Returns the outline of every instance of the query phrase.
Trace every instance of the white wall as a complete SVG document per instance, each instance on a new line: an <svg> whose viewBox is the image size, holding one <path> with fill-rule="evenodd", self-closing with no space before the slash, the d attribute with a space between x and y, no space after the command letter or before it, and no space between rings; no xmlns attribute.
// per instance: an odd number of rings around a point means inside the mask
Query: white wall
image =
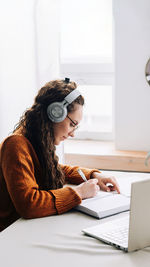
<svg viewBox="0 0 150 267"><path fill-rule="evenodd" d="M36 81L35 61L34 42L34 27L32 15L33 11L33 1L29 4L25 1L21 1L17 0L11 1L7 0L5 1L0 1L0 46L0 141L7 136L9 132L13 130L14 125L18 122L19 118L24 110L30 105L37 86Z"/></svg>
<svg viewBox="0 0 150 267"><path fill-rule="evenodd" d="M36 94L38 89L48 81L59 77L59 28L59 19L58 0L20 0L0 0L0 142L12 131L15 125L26 108L30 107Z"/></svg>
<svg viewBox="0 0 150 267"><path fill-rule="evenodd" d="M132 150L143 150L147 151L150 150L150 87L146 82L144 73L145 71L145 66L150 55L150 0L114 0L115 35L115 104L115 140L117 149Z"/></svg>

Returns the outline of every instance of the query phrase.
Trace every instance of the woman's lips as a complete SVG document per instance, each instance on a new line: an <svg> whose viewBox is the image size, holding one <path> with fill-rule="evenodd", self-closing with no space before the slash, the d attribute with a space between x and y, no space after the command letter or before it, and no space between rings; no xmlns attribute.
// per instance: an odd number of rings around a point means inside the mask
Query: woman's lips
<svg viewBox="0 0 150 267"><path fill-rule="evenodd" d="M67 137L63 136L62 139L63 140L67 139Z"/></svg>

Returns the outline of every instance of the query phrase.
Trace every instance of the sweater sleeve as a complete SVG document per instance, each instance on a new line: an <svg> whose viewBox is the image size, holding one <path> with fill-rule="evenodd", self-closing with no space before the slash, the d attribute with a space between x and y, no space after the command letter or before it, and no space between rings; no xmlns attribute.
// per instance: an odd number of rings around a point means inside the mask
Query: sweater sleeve
<svg viewBox="0 0 150 267"><path fill-rule="evenodd" d="M73 184L79 184L83 182L84 182L82 178L77 171L80 168L83 172L85 175L87 179L87 180L91 178L93 172L99 172L99 173L101 172L97 169L93 169L85 168L77 166L71 166L65 165L61 165L62 168L64 172L66 180L66 182Z"/></svg>
<svg viewBox="0 0 150 267"><path fill-rule="evenodd" d="M28 140L22 136L15 136L15 135L6 139L2 146L1 151L1 165L3 174L9 195L14 206L16 210L21 217L28 218L33 218L42 217L55 214L59 214L65 212L79 204L81 201L81 199L77 193L73 189L69 187L61 188L61 189L45 191L40 189L35 177L35 152L32 146Z"/></svg>

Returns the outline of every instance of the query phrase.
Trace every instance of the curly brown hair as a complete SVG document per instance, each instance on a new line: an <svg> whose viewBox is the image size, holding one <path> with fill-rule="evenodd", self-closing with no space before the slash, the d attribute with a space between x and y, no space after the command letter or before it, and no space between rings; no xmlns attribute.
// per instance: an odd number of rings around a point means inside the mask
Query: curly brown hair
<svg viewBox="0 0 150 267"><path fill-rule="evenodd" d="M45 84L39 91L31 108L26 111L20 119L20 120L14 131L22 127L24 136L30 141L35 150L42 168L43 184L41 185L41 189L47 190L51 189L55 189L63 187L65 179L64 174L58 162L58 157L55 152L56 150L54 143L53 122L48 119L47 113L47 109L48 105L54 102L59 102L63 100L70 92L74 90L77 86L75 82L69 82L67 83L63 80L54 80ZM74 107L75 103L82 105L84 105L84 99L81 95L75 99L72 103L67 106L67 112L70 113L74 111Z"/></svg>

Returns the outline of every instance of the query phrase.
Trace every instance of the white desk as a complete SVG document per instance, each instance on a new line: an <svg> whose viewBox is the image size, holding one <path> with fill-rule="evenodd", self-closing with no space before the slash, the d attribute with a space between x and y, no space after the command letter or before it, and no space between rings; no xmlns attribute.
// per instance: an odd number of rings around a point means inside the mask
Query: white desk
<svg viewBox="0 0 150 267"><path fill-rule="evenodd" d="M81 229L100 223L102 221L73 210L65 214L36 219L28 220L20 219L5 230L0 233L0 265L4 267L30 267L57 266L72 267L76 266L97 267L101 266L106 267L114 266L117 267L150 267L150 247L131 253L127 253L105 244L93 238L82 235ZM124 213L120 213L117 217L124 216ZM110 220L110 217L102 220Z"/></svg>

